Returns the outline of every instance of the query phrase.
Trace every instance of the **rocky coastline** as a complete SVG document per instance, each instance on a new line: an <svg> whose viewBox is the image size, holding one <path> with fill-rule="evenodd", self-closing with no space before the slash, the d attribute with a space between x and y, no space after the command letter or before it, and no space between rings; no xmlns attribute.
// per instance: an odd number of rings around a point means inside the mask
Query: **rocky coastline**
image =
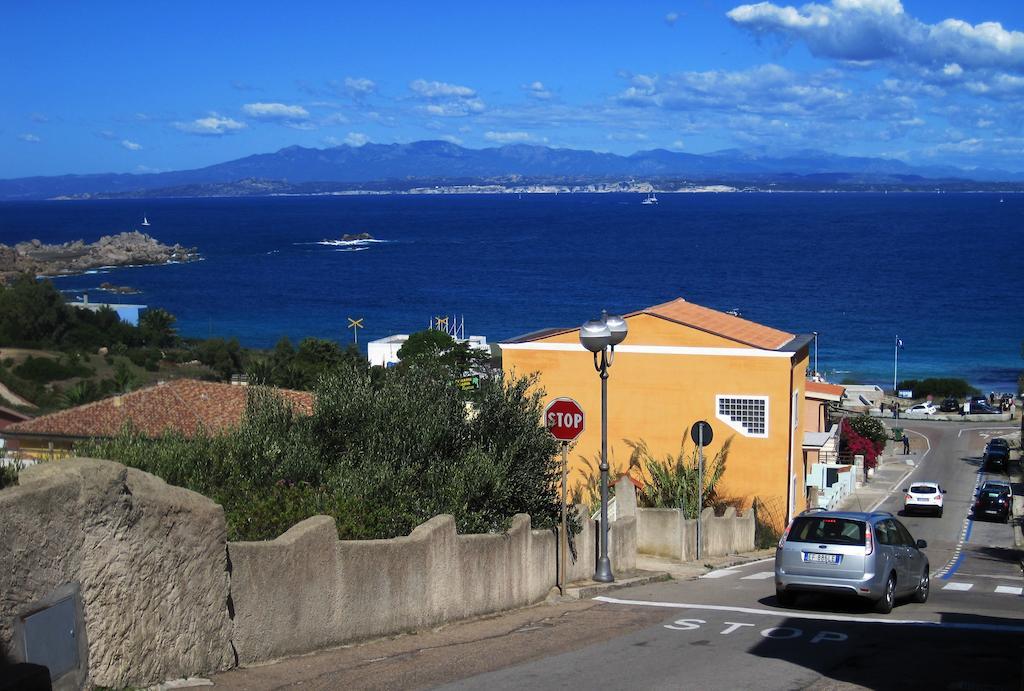
<svg viewBox="0 0 1024 691"><path fill-rule="evenodd" d="M195 261L200 258L197 248L187 248L179 244L165 245L149 235L136 231L104 236L94 243L86 243L81 240L55 245L44 244L37 240L19 243L13 246L0 244L0 284L9 284L21 273L28 273L39 276L52 276L78 274L97 268L133 265L149 265Z"/></svg>

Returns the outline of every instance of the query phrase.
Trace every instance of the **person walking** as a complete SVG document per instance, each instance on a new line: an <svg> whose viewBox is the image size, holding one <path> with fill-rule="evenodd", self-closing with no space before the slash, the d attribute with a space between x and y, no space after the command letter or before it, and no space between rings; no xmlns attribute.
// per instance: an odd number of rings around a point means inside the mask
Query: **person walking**
<svg viewBox="0 0 1024 691"><path fill-rule="evenodd" d="M903 444L903 454L907 456L910 452L910 448L909 439L906 433L904 433L901 440Z"/></svg>
<svg viewBox="0 0 1024 691"><path fill-rule="evenodd" d="M897 401L894 406L894 417L899 420L900 414L900 405Z"/></svg>

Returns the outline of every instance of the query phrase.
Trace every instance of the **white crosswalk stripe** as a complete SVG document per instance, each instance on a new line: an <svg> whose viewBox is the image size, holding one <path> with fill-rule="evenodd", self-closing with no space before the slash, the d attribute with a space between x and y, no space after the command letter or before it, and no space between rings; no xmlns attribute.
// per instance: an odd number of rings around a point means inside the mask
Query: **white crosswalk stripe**
<svg viewBox="0 0 1024 691"><path fill-rule="evenodd" d="M714 570L699 577L701 578L708 579L715 579L735 575L738 573L737 571L725 569L720 569L718 570Z"/></svg>
<svg viewBox="0 0 1024 691"><path fill-rule="evenodd" d="M958 592L966 592L974 590L974 592L988 592L1011 595L1024 596L1024 587L1020 586L996 585L991 591L987 583L981 585L978 589L974 589L975 582L949 581L941 589L945 591ZM726 568L713 570L701 576L702 579L718 579L736 576L741 580L767 580L774 577L774 571L764 571L743 575L744 571L737 568Z"/></svg>
<svg viewBox="0 0 1024 691"><path fill-rule="evenodd" d="M943 590L960 591L969 591L973 587L974 583L949 582L942 588Z"/></svg>

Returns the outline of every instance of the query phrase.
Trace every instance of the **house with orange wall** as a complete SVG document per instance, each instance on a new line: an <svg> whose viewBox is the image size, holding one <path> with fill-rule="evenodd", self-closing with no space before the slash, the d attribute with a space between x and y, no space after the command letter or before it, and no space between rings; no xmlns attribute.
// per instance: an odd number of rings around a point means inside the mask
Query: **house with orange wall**
<svg viewBox="0 0 1024 691"><path fill-rule="evenodd" d="M803 450L806 376L811 335L796 335L679 299L625 314L629 334L616 349L608 383L608 432L609 464L623 472L631 452L625 440L644 441L657 457L677 454L683 438L692 450L688 430L695 421L704 420L711 424L715 436L706 453L711 457L730 436L732 441L724 475L716 491L748 507L755 498L768 507L777 526L807 507ZM591 353L581 347L578 327L545 329L500 343L504 372L519 375L537 374L547 401L561 396L578 400L587 415L586 429L570 451L571 482L580 483L586 466L584 459L596 459L600 451L600 382Z"/></svg>

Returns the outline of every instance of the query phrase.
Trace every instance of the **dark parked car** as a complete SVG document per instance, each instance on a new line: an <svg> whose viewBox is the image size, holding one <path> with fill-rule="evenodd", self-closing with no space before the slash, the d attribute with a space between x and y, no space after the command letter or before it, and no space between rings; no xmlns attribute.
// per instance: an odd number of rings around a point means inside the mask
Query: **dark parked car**
<svg viewBox="0 0 1024 691"><path fill-rule="evenodd" d="M1009 444L1007 440L1003 438L992 438L986 446L986 450L997 448L1007 451L1009 450Z"/></svg>
<svg viewBox="0 0 1024 691"><path fill-rule="evenodd" d="M983 467L992 470L996 470L1005 472L1008 466L1009 458L1009 452L1007 447L995 446L990 445L986 450L983 457Z"/></svg>
<svg viewBox="0 0 1024 691"><path fill-rule="evenodd" d="M997 488L980 492L974 504L973 515L974 520L985 519L994 519L1007 523L1009 519L1011 496L1010 492Z"/></svg>
<svg viewBox="0 0 1024 691"><path fill-rule="evenodd" d="M984 397L979 397L977 398L972 398L970 405L970 414L1000 414L1000 410L991 406Z"/></svg>
<svg viewBox="0 0 1024 691"><path fill-rule="evenodd" d="M940 412L959 412L962 406L958 399L953 397L948 397L942 401L939 407Z"/></svg>

